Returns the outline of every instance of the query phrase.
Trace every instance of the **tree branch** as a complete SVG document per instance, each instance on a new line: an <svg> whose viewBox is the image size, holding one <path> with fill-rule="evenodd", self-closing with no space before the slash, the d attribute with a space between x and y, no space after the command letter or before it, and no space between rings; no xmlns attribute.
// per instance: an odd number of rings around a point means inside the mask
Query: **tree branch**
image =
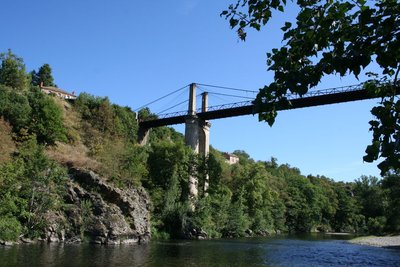
<svg viewBox="0 0 400 267"><path fill-rule="evenodd" d="M400 62L399 64L395 74L393 85L392 89L393 93L392 97L394 98L396 96L397 86L398 77L400 70Z"/></svg>
<svg viewBox="0 0 400 267"><path fill-rule="evenodd" d="M394 84L396 87L397 82L400 69L400 62L399 64L394 78Z"/></svg>

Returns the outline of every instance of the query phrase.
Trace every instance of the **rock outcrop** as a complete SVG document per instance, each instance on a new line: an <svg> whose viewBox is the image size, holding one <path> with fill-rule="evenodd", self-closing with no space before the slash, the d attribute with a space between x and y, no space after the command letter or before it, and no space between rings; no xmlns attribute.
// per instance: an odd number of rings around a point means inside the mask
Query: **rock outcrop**
<svg viewBox="0 0 400 267"><path fill-rule="evenodd" d="M55 225L51 227L46 235L48 241L61 241L65 238L66 242L79 242L83 238L92 243L105 244L140 243L149 241L150 237L150 199L147 193L143 188L129 189L120 189L112 185L98 175L91 171L75 168L69 168L69 174L71 179L67 186L66 202L69 206L66 211L67 229L65 230L55 231Z"/></svg>

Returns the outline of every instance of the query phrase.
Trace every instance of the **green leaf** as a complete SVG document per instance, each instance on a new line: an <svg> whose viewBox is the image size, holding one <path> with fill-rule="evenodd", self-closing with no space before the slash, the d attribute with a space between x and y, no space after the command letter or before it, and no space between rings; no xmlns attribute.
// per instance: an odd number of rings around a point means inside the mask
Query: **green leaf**
<svg viewBox="0 0 400 267"><path fill-rule="evenodd" d="M286 31L293 25L289 22L285 22L285 26L281 28L282 31Z"/></svg>
<svg viewBox="0 0 400 267"><path fill-rule="evenodd" d="M230 22L230 24L231 28L235 28L239 22L237 19L231 18L229 22Z"/></svg>
<svg viewBox="0 0 400 267"><path fill-rule="evenodd" d="M229 12L227 10L223 10L225 11L221 12L220 16L226 16Z"/></svg>
<svg viewBox="0 0 400 267"><path fill-rule="evenodd" d="M371 120L370 122L369 120L369 124L373 127L375 128L379 126L381 124L379 122L375 120Z"/></svg>

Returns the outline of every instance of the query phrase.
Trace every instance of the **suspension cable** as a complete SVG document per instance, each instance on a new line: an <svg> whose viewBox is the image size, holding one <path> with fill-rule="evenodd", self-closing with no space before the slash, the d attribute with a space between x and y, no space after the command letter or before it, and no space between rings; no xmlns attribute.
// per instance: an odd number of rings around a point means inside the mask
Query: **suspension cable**
<svg viewBox="0 0 400 267"><path fill-rule="evenodd" d="M190 100L185 100L173 106L163 110L156 114L157 115L159 115L178 106L185 103L189 101Z"/></svg>
<svg viewBox="0 0 400 267"><path fill-rule="evenodd" d="M222 86L212 85L211 85L199 83L196 85L199 85L209 87L223 89L227 90L238 91L252 93L258 93L258 91L249 90L236 88Z"/></svg>
<svg viewBox="0 0 400 267"><path fill-rule="evenodd" d="M167 103L159 107L158 110L165 109L169 109L170 105L172 105L176 103L177 101L182 100L182 95L186 93L185 91L181 91L180 93L176 95L172 100Z"/></svg>
<svg viewBox="0 0 400 267"><path fill-rule="evenodd" d="M188 98L187 100L185 100L179 103L175 104L175 105L161 111L156 114L157 115L162 115L163 113L176 107L187 102L189 102ZM200 96L202 94L198 94L197 96L196 94L196 98Z"/></svg>
<svg viewBox="0 0 400 267"><path fill-rule="evenodd" d="M208 94L212 95L216 95L225 96L232 97L241 98L254 100L254 97L251 97L241 96L228 94L218 93L213 92Z"/></svg>
<svg viewBox="0 0 400 267"><path fill-rule="evenodd" d="M156 100L150 102L134 110L135 112L140 110L141 109L150 105L169 96L184 89L188 87L190 85L187 85L174 91L170 93L168 93L168 94L156 99Z"/></svg>

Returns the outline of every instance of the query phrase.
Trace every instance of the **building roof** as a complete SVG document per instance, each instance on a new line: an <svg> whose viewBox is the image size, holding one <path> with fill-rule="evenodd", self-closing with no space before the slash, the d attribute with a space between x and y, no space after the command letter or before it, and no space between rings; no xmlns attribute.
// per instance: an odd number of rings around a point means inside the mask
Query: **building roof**
<svg viewBox="0 0 400 267"><path fill-rule="evenodd" d="M231 153L225 152L222 154L227 158L231 157L232 159L232 157L236 158L240 158L236 155Z"/></svg>
<svg viewBox="0 0 400 267"><path fill-rule="evenodd" d="M55 92L56 93L60 93L65 95L74 96L75 96L72 92L72 94L67 92L64 90L56 87L50 86L40 86L41 89Z"/></svg>

